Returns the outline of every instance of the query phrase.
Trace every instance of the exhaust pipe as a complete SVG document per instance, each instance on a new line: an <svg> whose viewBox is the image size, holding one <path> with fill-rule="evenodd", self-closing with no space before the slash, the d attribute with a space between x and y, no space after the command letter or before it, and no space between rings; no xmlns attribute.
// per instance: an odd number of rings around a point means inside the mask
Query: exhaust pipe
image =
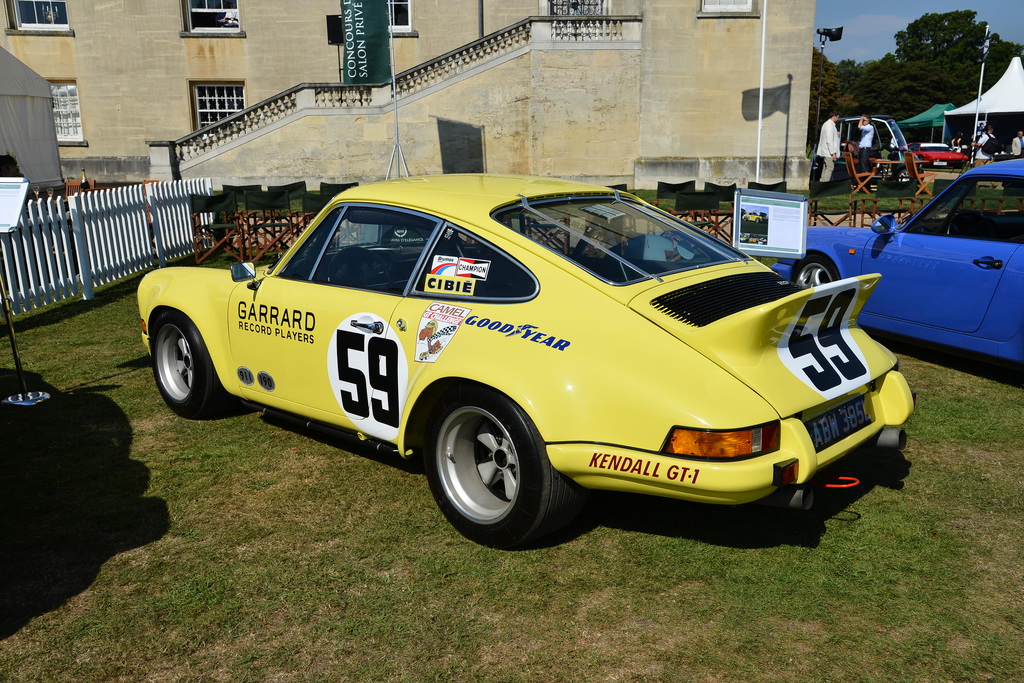
<svg viewBox="0 0 1024 683"><path fill-rule="evenodd" d="M907 438L905 430L898 428L884 428L876 437L873 446L881 448L891 448L899 450L903 450L907 444Z"/></svg>
<svg viewBox="0 0 1024 683"><path fill-rule="evenodd" d="M763 498L752 502L761 505L786 508L790 509L809 510L812 506L814 502L814 490L808 487L791 485L777 489L775 492Z"/></svg>

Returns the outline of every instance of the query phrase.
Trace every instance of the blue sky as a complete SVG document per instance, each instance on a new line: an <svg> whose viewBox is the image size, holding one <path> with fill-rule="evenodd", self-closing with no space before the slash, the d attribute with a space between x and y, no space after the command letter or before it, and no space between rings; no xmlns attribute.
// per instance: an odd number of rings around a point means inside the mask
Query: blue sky
<svg viewBox="0 0 1024 683"><path fill-rule="evenodd" d="M976 21L988 23L991 31L999 34L1002 39L1024 45L1024 14L1021 0L987 0L983 2L972 2L940 0L817 0L815 28L845 27L841 41L828 42L825 46L825 55L833 63L847 58L860 62L882 57L888 52L895 52L894 34L925 13L942 13L959 10L973 10L977 12Z"/></svg>

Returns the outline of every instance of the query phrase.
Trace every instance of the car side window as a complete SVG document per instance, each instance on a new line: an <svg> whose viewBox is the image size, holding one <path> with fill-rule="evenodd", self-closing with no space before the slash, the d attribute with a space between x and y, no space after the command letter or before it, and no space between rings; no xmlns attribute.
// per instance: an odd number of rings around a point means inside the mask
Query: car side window
<svg viewBox="0 0 1024 683"><path fill-rule="evenodd" d="M956 192L950 193L941 203L930 205L926 211L911 227L911 232L950 236L951 237L1014 242L1024 242L1024 184L1017 181L990 180L982 178L961 183Z"/></svg>
<svg viewBox="0 0 1024 683"><path fill-rule="evenodd" d="M279 277L300 280L309 280L327 242L333 235L344 211L344 207L337 207L326 216L314 227L311 232L277 273Z"/></svg>
<svg viewBox="0 0 1024 683"><path fill-rule="evenodd" d="M414 292L431 297L452 297L482 299L522 300L533 297L538 291L537 281L528 270L509 256L464 230L446 224L430 252L420 275L415 283Z"/></svg>
<svg viewBox="0 0 1024 683"><path fill-rule="evenodd" d="M314 228L314 232L297 248L296 252L281 269L278 276L327 284L403 294L415 268L440 221L421 215L388 208L364 206L343 206L335 209Z"/></svg>
<svg viewBox="0 0 1024 683"><path fill-rule="evenodd" d="M422 215L382 207L362 206L349 206L342 215L324 249L312 277L314 282L400 294L404 292L415 268L439 221Z"/></svg>

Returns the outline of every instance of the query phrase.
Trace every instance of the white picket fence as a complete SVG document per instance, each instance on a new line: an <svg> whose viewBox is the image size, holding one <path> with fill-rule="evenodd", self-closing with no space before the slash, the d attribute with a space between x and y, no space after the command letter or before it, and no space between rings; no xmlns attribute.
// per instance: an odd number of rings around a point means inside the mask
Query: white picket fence
<svg viewBox="0 0 1024 683"><path fill-rule="evenodd" d="M158 182L80 193L67 198L67 209L61 197L32 200L26 205L17 231L0 235L0 255L12 311L20 313L81 294L84 299L93 299L95 286L112 282L157 264L163 267L167 261L193 252L189 194L212 194L212 179L203 178L168 182Z"/></svg>

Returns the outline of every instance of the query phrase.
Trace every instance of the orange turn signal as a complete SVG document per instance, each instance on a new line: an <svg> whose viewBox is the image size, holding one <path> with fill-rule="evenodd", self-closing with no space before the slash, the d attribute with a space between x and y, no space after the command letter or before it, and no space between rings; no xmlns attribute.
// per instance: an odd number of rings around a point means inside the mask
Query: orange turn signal
<svg viewBox="0 0 1024 683"><path fill-rule="evenodd" d="M673 455L715 459L746 458L779 449L780 427L778 421L740 430L719 431L690 429L676 426L669 434L662 452Z"/></svg>

